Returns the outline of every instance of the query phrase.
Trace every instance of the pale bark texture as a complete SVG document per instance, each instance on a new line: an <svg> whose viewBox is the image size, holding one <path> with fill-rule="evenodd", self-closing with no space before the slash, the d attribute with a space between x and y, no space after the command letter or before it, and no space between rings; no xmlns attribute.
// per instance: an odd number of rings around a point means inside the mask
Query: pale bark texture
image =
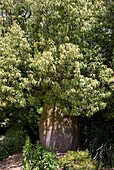
<svg viewBox="0 0 114 170"><path fill-rule="evenodd" d="M66 152L69 150L74 150L77 148L79 139L79 125L77 121L77 118L73 116L65 115L62 114L61 110L53 106L45 106L43 110L40 122L39 133L40 140L43 145L50 149L50 148L54 148L55 149L59 152Z"/></svg>

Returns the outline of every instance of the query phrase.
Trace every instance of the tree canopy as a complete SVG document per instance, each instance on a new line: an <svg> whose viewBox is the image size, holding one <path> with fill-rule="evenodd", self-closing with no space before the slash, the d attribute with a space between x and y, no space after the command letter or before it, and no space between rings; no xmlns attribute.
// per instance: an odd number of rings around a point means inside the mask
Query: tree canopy
<svg viewBox="0 0 114 170"><path fill-rule="evenodd" d="M114 12L114 5L113 1L107 8L103 1L95 1L75 0L59 0L55 1L51 0L37 0L31 1L27 0L17 1L1 0L1 8L0 27L1 31L0 38L0 95L1 99L0 104L1 111L5 108L23 108L29 105L37 107L39 103L51 105L55 105L63 110L64 113L72 115L76 115L91 116L96 112L110 106L109 99L113 104L114 102L112 98L113 94L113 86L108 84L109 79L113 77L114 71Z"/></svg>

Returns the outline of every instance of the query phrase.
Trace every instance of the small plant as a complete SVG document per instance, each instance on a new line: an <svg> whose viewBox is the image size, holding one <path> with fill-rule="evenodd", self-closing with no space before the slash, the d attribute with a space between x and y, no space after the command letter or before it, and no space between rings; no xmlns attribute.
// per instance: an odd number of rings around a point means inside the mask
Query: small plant
<svg viewBox="0 0 114 170"><path fill-rule="evenodd" d="M25 144L25 146L23 148L23 166L24 166L23 170L56 170L56 154L52 151L54 150L49 151L38 142L37 143L33 150L32 147L32 145L29 138L27 138Z"/></svg>
<svg viewBox="0 0 114 170"><path fill-rule="evenodd" d="M32 153L31 155L32 151L32 145L28 136L25 143L25 146L23 148L23 163L24 167L23 170L31 170L32 166Z"/></svg>
<svg viewBox="0 0 114 170"><path fill-rule="evenodd" d="M44 148L41 146L39 142L37 142L36 147L34 151L33 159L34 163L34 167L38 167L40 169L38 170L42 169L42 160L43 154L42 156Z"/></svg>
<svg viewBox="0 0 114 170"><path fill-rule="evenodd" d="M56 168L56 156L54 152L52 151L47 151L45 148L43 151L43 156L42 154L43 158L42 161L43 169L46 170L55 170Z"/></svg>
<svg viewBox="0 0 114 170"><path fill-rule="evenodd" d="M95 170L95 166L89 154L88 150L84 151L78 151L76 152L72 151L68 151L68 152L64 157L60 158L59 158L58 162L59 166L65 168L63 169L74 170Z"/></svg>

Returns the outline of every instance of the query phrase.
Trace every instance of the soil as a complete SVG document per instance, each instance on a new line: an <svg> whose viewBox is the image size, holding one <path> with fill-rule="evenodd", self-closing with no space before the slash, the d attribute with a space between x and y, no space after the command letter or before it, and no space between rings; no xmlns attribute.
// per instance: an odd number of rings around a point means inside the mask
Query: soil
<svg viewBox="0 0 114 170"><path fill-rule="evenodd" d="M17 152L19 153L16 153L10 156L6 159L2 161L0 161L0 170L22 170L22 152Z"/></svg>

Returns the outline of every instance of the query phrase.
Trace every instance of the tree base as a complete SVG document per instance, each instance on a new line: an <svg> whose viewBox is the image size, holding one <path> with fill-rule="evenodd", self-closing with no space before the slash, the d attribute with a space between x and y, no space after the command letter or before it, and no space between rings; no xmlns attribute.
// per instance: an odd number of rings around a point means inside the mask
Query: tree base
<svg viewBox="0 0 114 170"><path fill-rule="evenodd" d="M76 149L78 145L80 129L79 127L78 120L76 117L67 115L63 115L60 109L51 106L45 106L43 110L40 122L39 133L40 140L43 145L50 149L50 148L54 148L55 149L59 152L66 152L69 150L76 150Z"/></svg>

